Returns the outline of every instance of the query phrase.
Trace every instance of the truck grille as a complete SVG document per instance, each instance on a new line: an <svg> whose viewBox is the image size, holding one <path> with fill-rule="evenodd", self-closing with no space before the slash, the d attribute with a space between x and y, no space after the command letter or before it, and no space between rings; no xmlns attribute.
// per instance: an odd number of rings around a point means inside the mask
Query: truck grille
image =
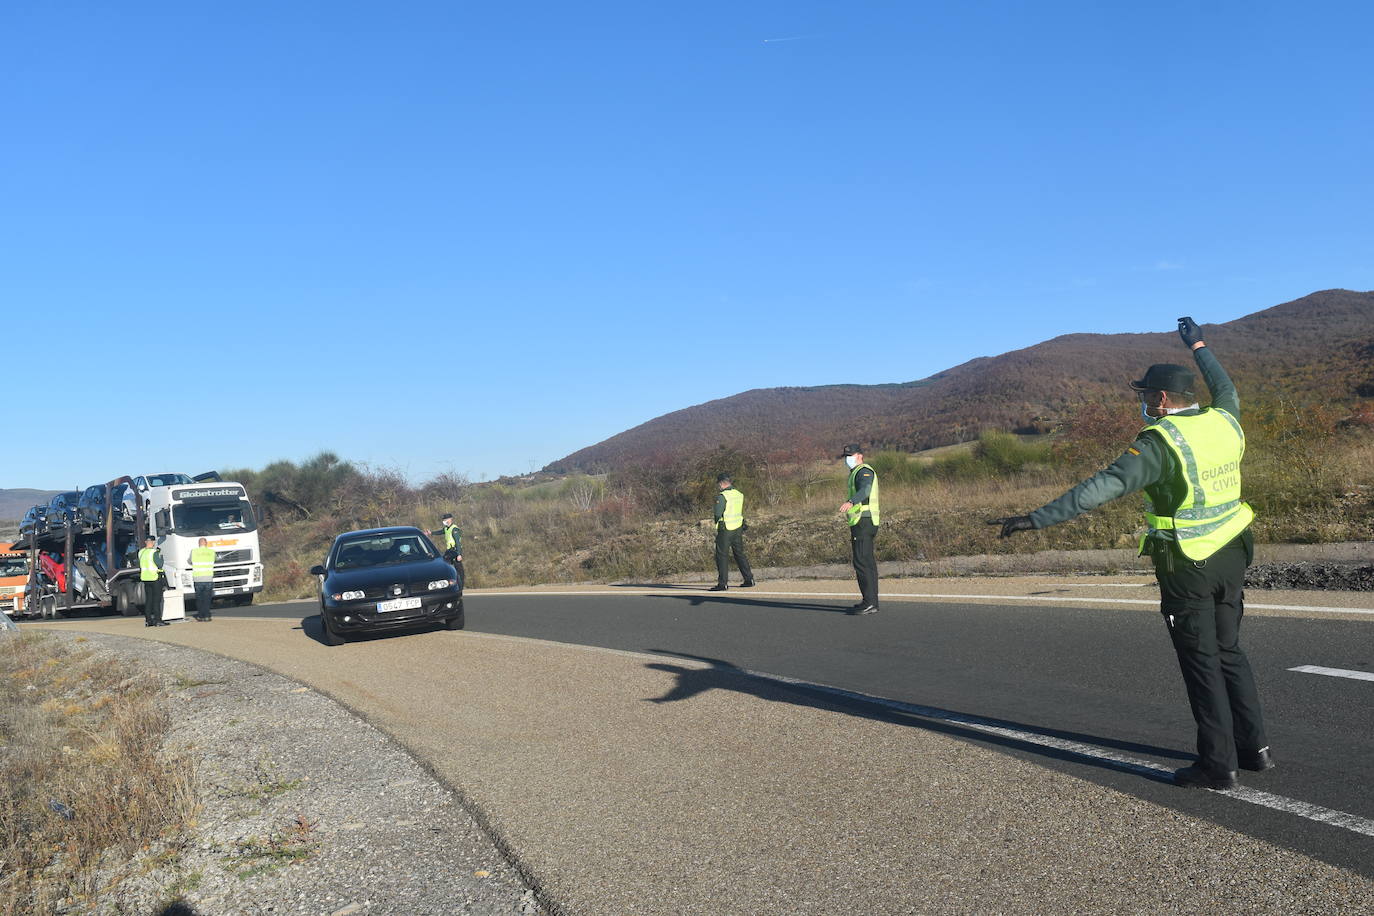
<svg viewBox="0 0 1374 916"><path fill-rule="evenodd" d="M250 549L239 549L235 550L217 551L215 563L244 563L251 562L252 558Z"/></svg>

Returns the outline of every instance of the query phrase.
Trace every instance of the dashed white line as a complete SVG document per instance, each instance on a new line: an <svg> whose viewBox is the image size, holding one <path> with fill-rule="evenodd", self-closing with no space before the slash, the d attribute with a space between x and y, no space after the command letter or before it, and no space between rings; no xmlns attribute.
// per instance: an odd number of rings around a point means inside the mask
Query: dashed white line
<svg viewBox="0 0 1374 916"><path fill-rule="evenodd" d="M1314 674L1358 680L1374 681L1374 672L1332 668L1313 665L1305 665L1287 669L1289 671Z"/></svg>

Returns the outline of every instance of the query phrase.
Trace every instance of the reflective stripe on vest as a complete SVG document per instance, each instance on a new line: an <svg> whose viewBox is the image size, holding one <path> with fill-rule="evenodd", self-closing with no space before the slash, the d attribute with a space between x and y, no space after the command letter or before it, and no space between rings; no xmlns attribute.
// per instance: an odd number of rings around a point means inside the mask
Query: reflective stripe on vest
<svg viewBox="0 0 1374 916"><path fill-rule="evenodd" d="M156 564L154 556L156 548L145 548L139 549L138 556L141 581L156 581L159 577L160 571Z"/></svg>
<svg viewBox="0 0 1374 916"><path fill-rule="evenodd" d="M212 580L214 575L215 549L207 547L196 547L191 550L190 555L192 567L193 579L202 580Z"/></svg>
<svg viewBox="0 0 1374 916"><path fill-rule="evenodd" d="M864 514L869 514L874 525L880 525L879 492L878 476L874 473L869 497L866 503L853 505L846 513L848 524L852 527L856 525ZM864 469L873 470L868 464L862 464L857 466L852 470L848 480L848 495L851 502L856 493L855 481L859 472Z"/></svg>
<svg viewBox="0 0 1374 916"><path fill-rule="evenodd" d="M721 521L726 531L732 531L741 528L744 518L744 498L741 492L733 488L728 488L720 491L726 502Z"/></svg>
<svg viewBox="0 0 1374 916"><path fill-rule="evenodd" d="M1146 429L1157 432L1161 440L1178 458L1187 488L1187 495L1171 516L1156 515L1148 496L1146 520L1151 530L1172 530L1182 553L1191 560L1204 560L1244 531L1255 517L1252 508L1241 500L1241 462L1245 449L1245 437L1239 422L1224 410L1212 407L1192 416L1175 415L1162 418Z"/></svg>
<svg viewBox="0 0 1374 916"><path fill-rule="evenodd" d="M446 549L451 550L456 549L457 545L457 539L454 532L461 532L456 525L443 526L443 532Z"/></svg>

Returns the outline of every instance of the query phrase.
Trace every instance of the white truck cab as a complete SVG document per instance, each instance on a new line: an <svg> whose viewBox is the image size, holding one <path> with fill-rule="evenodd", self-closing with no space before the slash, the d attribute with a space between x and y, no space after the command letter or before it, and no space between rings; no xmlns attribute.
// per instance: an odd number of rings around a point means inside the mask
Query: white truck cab
<svg viewBox="0 0 1374 916"><path fill-rule="evenodd" d="M248 604L263 587L263 567L254 510L242 484L217 480L198 482L184 475L146 475L134 478L134 486L146 508L147 530L155 538L162 555L169 588L180 594L188 606L195 602L190 555L202 536L216 553L214 572L215 599L230 599L239 604Z"/></svg>

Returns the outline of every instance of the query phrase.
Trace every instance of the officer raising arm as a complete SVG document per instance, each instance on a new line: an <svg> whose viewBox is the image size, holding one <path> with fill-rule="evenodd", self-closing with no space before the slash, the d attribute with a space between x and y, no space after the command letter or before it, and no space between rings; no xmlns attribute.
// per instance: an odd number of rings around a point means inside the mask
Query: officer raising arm
<svg viewBox="0 0 1374 916"><path fill-rule="evenodd" d="M1029 515L993 520L1004 539L1019 531L1044 528L1061 523L1124 495L1145 490L1148 531L1141 541L1141 555L1151 555L1161 593L1161 608L1177 655L1197 729L1198 762L1175 771L1174 781L1181 786L1226 789L1237 786L1237 767L1260 772L1272 766L1253 670L1239 644L1244 574L1253 557L1252 510L1241 498L1241 462L1245 446L1236 387L1203 341L1197 324L1188 317L1178 319L1179 336L1190 349L1212 395L1212 406L1200 410L1193 396L1193 372L1181 365L1155 364L1131 387L1139 394L1142 414L1148 425L1115 463Z"/></svg>

